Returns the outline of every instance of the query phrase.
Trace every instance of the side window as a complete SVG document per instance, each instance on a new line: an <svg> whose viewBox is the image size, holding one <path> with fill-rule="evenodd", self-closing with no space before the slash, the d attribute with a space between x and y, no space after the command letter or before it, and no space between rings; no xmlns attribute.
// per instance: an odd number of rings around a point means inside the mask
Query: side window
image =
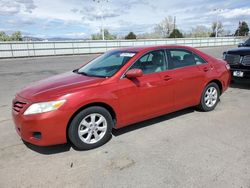
<svg viewBox="0 0 250 188"><path fill-rule="evenodd" d="M142 70L144 74L148 74L158 72L164 71L166 68L166 64L164 51L162 50L156 50L158 51L153 51L148 53L144 55L133 64L130 69L132 69L137 68Z"/></svg>
<svg viewBox="0 0 250 188"><path fill-rule="evenodd" d="M192 53L192 52L186 50L180 49L171 49L173 50L169 50L170 56L169 68L172 69L184 67L189 66L201 64L206 63L202 58L197 55Z"/></svg>
<svg viewBox="0 0 250 188"><path fill-rule="evenodd" d="M152 53L149 53L140 58L140 61L143 62L147 62L152 61L152 57L153 57Z"/></svg>
<svg viewBox="0 0 250 188"><path fill-rule="evenodd" d="M202 59L202 58L195 54L193 54L195 58L196 62L197 65L201 64L205 64L206 62L206 61Z"/></svg>

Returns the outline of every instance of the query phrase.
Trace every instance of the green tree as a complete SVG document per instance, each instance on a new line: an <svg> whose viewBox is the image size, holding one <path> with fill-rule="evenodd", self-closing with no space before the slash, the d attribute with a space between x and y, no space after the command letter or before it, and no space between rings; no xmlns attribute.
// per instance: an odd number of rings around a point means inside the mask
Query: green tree
<svg viewBox="0 0 250 188"><path fill-rule="evenodd" d="M125 39L136 39L138 37L132 32L130 32L126 37L125 35Z"/></svg>
<svg viewBox="0 0 250 188"><path fill-rule="evenodd" d="M9 41L10 40L9 37L5 32L1 31L0 32L0 41Z"/></svg>
<svg viewBox="0 0 250 188"><path fill-rule="evenodd" d="M170 34L169 38L183 38L183 34L177 29L174 29Z"/></svg>
<svg viewBox="0 0 250 188"><path fill-rule="evenodd" d="M22 35L20 31L16 31L18 32L14 32L10 37L10 40L15 41L22 41Z"/></svg>
<svg viewBox="0 0 250 188"><path fill-rule="evenodd" d="M10 36L8 36L5 32L1 31L0 32L0 41L22 41L22 35L20 31L15 32Z"/></svg>
<svg viewBox="0 0 250 188"><path fill-rule="evenodd" d="M107 29L104 29L104 36L105 40L113 40L117 38L116 35L111 34ZM94 34L91 35L93 41L94 40L102 40L102 33L100 30L100 33Z"/></svg>
<svg viewBox="0 0 250 188"><path fill-rule="evenodd" d="M99 33L95 34L92 34L91 36L92 40L101 40L102 39L102 35Z"/></svg>
<svg viewBox="0 0 250 188"><path fill-rule="evenodd" d="M249 32L249 28L247 23L244 21L243 22L239 22L239 26L237 30L235 32L235 36L247 36Z"/></svg>

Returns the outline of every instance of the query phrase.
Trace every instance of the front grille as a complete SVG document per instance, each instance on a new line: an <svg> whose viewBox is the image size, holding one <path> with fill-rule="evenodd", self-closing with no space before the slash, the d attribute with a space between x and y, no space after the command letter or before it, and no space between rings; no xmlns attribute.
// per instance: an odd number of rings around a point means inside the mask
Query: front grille
<svg viewBox="0 0 250 188"><path fill-rule="evenodd" d="M18 112L18 113L24 108L27 103L19 101L14 101L13 103L13 107L12 107L14 111Z"/></svg>
<svg viewBox="0 0 250 188"><path fill-rule="evenodd" d="M235 65L240 63L240 57L241 59L240 55L228 54L226 54L225 60L231 65Z"/></svg>
<svg viewBox="0 0 250 188"><path fill-rule="evenodd" d="M245 55L242 61L242 64L246 66L250 66L250 55L246 55L246 57Z"/></svg>

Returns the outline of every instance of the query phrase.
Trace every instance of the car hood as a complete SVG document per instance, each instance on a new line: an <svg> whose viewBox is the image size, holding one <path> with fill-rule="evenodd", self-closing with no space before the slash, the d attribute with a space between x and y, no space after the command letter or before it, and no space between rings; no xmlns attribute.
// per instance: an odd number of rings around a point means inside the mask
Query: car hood
<svg viewBox="0 0 250 188"><path fill-rule="evenodd" d="M36 82L34 82L24 88L19 92L16 94L19 96L26 99L30 100L34 99L38 100L42 100L52 98L59 97L63 95L78 91L85 88L90 87L97 85L99 85L105 78L92 77L86 76L72 72L68 72L66 73L65 73L50 77L46 79Z"/></svg>
<svg viewBox="0 0 250 188"><path fill-rule="evenodd" d="M228 54L233 54L245 56L243 55L250 55L250 47L241 47L239 48L232 49L227 51Z"/></svg>

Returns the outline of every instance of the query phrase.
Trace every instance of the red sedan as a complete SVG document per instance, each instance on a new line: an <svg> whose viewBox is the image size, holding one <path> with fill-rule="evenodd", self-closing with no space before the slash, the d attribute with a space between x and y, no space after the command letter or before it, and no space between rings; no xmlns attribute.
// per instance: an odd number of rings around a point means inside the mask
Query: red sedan
<svg viewBox="0 0 250 188"><path fill-rule="evenodd" d="M117 129L131 124L189 107L197 106L204 111L210 111L215 108L219 100L220 95L228 88L230 81L230 67L225 61L214 58L194 48L183 46L155 46L151 47L136 47L119 49L110 51L102 55L76 70L62 74L31 84L16 94L13 104L12 114L17 132L21 137L24 140L35 145L45 146L65 143L69 141L79 149L88 149L95 148L102 145L110 139L112 128Z"/></svg>

